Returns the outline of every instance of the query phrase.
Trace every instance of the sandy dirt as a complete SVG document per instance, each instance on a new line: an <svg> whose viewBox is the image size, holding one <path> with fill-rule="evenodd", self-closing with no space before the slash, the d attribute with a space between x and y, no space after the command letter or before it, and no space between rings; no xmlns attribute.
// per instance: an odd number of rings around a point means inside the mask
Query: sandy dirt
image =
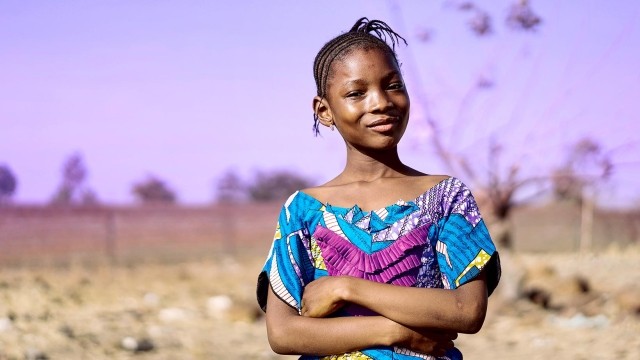
<svg viewBox="0 0 640 360"><path fill-rule="evenodd" d="M290 359L295 357L278 356L271 351L267 342L264 320L254 300L255 279L264 259L260 256L242 257L221 256L203 261L167 262L148 262L132 264L75 264L0 268L0 359ZM461 335L456 343L468 359L640 359L640 318L629 305L635 298L620 300L622 289L637 288L640 283L640 248L612 249L599 254L517 254L504 259L503 270L505 275L497 293L491 297L489 312L483 329L476 335ZM588 299L578 305L546 309L525 298L517 297L520 277L531 269L553 269L554 276L561 278L579 275L589 282Z"/></svg>

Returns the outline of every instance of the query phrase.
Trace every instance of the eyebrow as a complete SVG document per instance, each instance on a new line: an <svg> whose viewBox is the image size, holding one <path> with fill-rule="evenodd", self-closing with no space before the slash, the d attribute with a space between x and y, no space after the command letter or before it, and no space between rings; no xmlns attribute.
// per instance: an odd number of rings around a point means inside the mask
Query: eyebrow
<svg viewBox="0 0 640 360"><path fill-rule="evenodd" d="M342 84L343 86L347 87L351 85L365 85L368 83L364 80L360 79L356 79L354 80L350 80ZM389 79L394 77L395 76L399 76L400 74L397 70L392 70L384 76L383 75L383 80L389 80Z"/></svg>
<svg viewBox="0 0 640 360"><path fill-rule="evenodd" d="M365 85L367 82L361 79L357 79L355 80L351 80L344 83L343 82L343 86L348 87L351 85Z"/></svg>

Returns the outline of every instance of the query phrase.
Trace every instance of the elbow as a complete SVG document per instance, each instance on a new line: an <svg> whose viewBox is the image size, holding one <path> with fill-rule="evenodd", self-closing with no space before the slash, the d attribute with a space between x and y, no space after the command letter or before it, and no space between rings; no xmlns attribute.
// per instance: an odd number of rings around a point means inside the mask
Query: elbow
<svg viewBox="0 0 640 360"><path fill-rule="evenodd" d="M468 319L466 324L465 325L463 330L462 333L469 334L474 334L478 333L481 329L483 325L484 321L484 317L482 317L478 316L478 317Z"/></svg>
<svg viewBox="0 0 640 360"><path fill-rule="evenodd" d="M474 334L479 332L483 326L486 315L487 305L485 301L478 300L464 303L458 302L458 306L461 314L459 332L467 334Z"/></svg>
<svg viewBox="0 0 640 360"><path fill-rule="evenodd" d="M295 351L292 341L294 339L288 331L287 325L283 325L279 326L267 326L267 335L269 344L272 350L276 353L282 355L295 355L300 353Z"/></svg>
<svg viewBox="0 0 640 360"><path fill-rule="evenodd" d="M269 339L269 343L271 348L274 353L281 355L295 355L295 353L288 347L284 344L280 342L274 341L271 340L273 339Z"/></svg>
<svg viewBox="0 0 640 360"><path fill-rule="evenodd" d="M281 355L293 355L292 350L290 344L287 343L287 336L282 329L268 329L267 332L269 345L274 352Z"/></svg>

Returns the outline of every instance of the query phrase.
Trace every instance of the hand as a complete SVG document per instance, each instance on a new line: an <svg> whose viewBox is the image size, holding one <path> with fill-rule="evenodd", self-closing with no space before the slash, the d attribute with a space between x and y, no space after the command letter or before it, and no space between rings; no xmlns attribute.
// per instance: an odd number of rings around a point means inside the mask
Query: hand
<svg viewBox="0 0 640 360"><path fill-rule="evenodd" d="M324 276L307 284L304 290L301 303L301 315L309 317L319 318L328 316L342 307L345 303L341 295L344 291L344 287L346 282L347 277L335 276Z"/></svg>
<svg viewBox="0 0 640 360"><path fill-rule="evenodd" d="M457 338L458 334L454 332L430 329L412 329L397 323L399 331L397 341L394 342L394 345L406 348L421 353L439 357L445 355L446 351L454 347L453 340Z"/></svg>

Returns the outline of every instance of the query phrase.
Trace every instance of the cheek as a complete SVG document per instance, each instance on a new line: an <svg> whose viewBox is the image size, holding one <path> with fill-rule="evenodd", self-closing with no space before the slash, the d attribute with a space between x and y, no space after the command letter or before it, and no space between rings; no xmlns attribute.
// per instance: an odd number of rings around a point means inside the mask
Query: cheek
<svg viewBox="0 0 640 360"><path fill-rule="evenodd" d="M409 118L410 108L410 101L408 97L403 97L396 102L396 106L400 111L402 113L402 117L405 119L405 123L407 122Z"/></svg>
<svg viewBox="0 0 640 360"><path fill-rule="evenodd" d="M408 94L405 92L404 94L400 95L396 98L396 102L397 106L401 107L406 108L408 109L410 105L410 100Z"/></svg>
<svg viewBox="0 0 640 360"><path fill-rule="evenodd" d="M336 122L345 124L354 122L357 117L359 113L358 107L352 104L341 102L332 107L332 112L334 119Z"/></svg>

